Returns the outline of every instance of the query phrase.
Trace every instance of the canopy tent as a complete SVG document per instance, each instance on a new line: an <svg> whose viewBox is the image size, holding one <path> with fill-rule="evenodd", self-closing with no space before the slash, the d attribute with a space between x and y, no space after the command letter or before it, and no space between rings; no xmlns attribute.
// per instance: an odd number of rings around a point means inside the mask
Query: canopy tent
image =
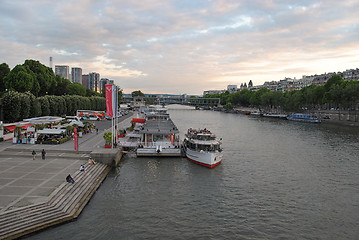
<svg viewBox="0 0 359 240"><path fill-rule="evenodd" d="M14 124L10 125L5 125L3 126L11 132L13 132L15 128L19 126L20 127L21 127L25 130L29 127L33 126L31 125L33 124Z"/></svg>
<svg viewBox="0 0 359 240"><path fill-rule="evenodd" d="M134 123L145 123L146 120L141 118L133 118L132 121Z"/></svg>
<svg viewBox="0 0 359 240"><path fill-rule="evenodd" d="M32 124L52 124L58 122L59 122L65 118L49 116L41 116L43 117L38 117L26 119L22 120L25 122L28 122Z"/></svg>
<svg viewBox="0 0 359 240"><path fill-rule="evenodd" d="M37 133L40 134L56 134L54 135L58 134L57 135L65 133L67 131L64 129L44 129L42 130L38 130Z"/></svg>
<svg viewBox="0 0 359 240"><path fill-rule="evenodd" d="M79 127L84 127L84 126L83 122L79 121L72 121L68 124L71 125L77 125Z"/></svg>
<svg viewBox="0 0 359 240"><path fill-rule="evenodd" d="M10 125L9 126L5 126L3 127L7 129L11 132L15 131L13 130L18 126L14 125Z"/></svg>

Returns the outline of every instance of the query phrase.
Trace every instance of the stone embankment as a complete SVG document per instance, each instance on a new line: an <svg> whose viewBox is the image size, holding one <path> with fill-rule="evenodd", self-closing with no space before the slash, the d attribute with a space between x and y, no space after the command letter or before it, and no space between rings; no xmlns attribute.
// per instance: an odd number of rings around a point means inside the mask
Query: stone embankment
<svg viewBox="0 0 359 240"><path fill-rule="evenodd" d="M32 205L4 212L0 214L0 224L1 228L0 233L0 239L14 239L39 230L77 218L91 197L105 178L110 170L110 167L104 164L98 163L96 165L86 164L87 165L84 172L77 171L73 177L75 179L75 183L73 184L65 182L50 195L47 202Z"/></svg>

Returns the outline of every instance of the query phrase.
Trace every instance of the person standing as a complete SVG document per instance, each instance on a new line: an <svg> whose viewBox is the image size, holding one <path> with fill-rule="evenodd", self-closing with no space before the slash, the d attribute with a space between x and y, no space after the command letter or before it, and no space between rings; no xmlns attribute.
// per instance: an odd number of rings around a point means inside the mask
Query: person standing
<svg viewBox="0 0 359 240"><path fill-rule="evenodd" d="M45 157L46 153L44 149L42 151L42 159L45 160Z"/></svg>
<svg viewBox="0 0 359 240"><path fill-rule="evenodd" d="M34 161L36 157L36 153L34 149L32 152L33 159Z"/></svg>

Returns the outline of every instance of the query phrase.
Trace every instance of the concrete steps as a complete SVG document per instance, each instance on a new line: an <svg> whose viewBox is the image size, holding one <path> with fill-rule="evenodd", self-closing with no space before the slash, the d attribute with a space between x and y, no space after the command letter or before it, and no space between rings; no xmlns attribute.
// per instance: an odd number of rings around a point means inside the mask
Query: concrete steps
<svg viewBox="0 0 359 240"><path fill-rule="evenodd" d="M46 203L41 203L4 212L5 213L0 214L0 239L13 239L45 228L54 225L77 218L91 197L105 178L110 169L107 165L99 163L95 165L86 164L84 172L77 171L73 176L75 183L73 184L65 182L55 191L50 195Z"/></svg>

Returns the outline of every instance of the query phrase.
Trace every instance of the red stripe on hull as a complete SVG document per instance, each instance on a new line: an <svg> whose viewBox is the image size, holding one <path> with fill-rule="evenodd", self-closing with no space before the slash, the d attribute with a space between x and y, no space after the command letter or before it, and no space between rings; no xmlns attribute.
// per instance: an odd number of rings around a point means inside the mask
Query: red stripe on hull
<svg viewBox="0 0 359 240"><path fill-rule="evenodd" d="M187 158L187 159L194 163L204 166L209 168L213 168L221 163L221 161L217 162L218 163L212 164L213 165L203 163L198 161L196 161L188 157Z"/></svg>

